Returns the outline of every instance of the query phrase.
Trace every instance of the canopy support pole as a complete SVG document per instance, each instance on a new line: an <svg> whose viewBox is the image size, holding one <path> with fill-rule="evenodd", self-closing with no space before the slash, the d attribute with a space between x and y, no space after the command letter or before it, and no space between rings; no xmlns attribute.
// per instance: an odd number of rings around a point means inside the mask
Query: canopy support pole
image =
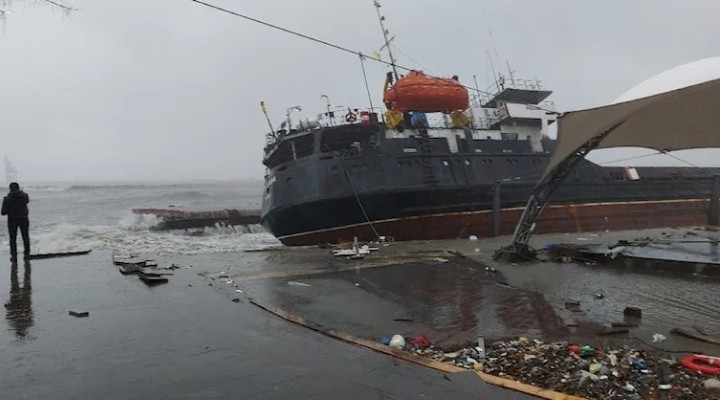
<svg viewBox="0 0 720 400"><path fill-rule="evenodd" d="M585 143L573 153L564 159L549 171L534 188L523 213L515 229L512 244L503 248L496 252L495 258L510 262L534 260L537 253L528 244L538 219L555 191L562 183L573 168L591 151L599 146L603 139L623 122L619 122Z"/></svg>

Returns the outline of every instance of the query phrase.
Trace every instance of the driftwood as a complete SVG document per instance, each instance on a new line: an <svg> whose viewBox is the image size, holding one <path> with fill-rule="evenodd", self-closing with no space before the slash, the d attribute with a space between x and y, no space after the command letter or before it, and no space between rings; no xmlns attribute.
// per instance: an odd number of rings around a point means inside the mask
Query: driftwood
<svg viewBox="0 0 720 400"><path fill-rule="evenodd" d="M70 252L58 253L49 253L35 254L31 254L28 258L32 260L35 259L43 259L54 258L74 256L85 255L89 254L93 250L87 250L85 251Z"/></svg>

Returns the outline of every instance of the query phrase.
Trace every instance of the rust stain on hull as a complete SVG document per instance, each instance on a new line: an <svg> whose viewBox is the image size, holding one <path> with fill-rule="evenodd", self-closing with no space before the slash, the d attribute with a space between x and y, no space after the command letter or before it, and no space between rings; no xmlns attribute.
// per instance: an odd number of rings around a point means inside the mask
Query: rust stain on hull
<svg viewBox="0 0 720 400"><path fill-rule="evenodd" d="M653 228L706 225L710 200L700 199L626 202L553 205L547 207L537 224L535 233L548 233L583 232L646 229ZM458 239L458 232L462 232L463 236L474 235L481 237L492 237L492 211L485 211L437 214L372 222L374 227L380 235L392 237L397 241L417 240ZM354 237L364 240L376 239L370 224L366 223L281 237L280 241L289 246L300 246L349 241ZM501 210L500 235L512 234L518 221L522 214L524 208L511 208Z"/></svg>

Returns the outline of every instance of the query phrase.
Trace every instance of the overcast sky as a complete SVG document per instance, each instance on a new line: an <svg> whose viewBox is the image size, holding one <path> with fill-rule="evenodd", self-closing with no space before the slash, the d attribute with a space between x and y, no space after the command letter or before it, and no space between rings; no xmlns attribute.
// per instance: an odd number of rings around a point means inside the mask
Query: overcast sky
<svg viewBox="0 0 720 400"><path fill-rule="evenodd" d="M9 156L25 181L51 180L262 179L262 151L267 124L257 104L263 99L276 126L289 106L300 105L311 115L324 111L320 94L327 94L333 104L361 107L368 103L359 62L356 57L198 5L188 0L71 0L80 10L68 19L48 4L15 0L0 40L0 153ZM486 51L497 52L503 64L507 59L519 77L538 78L556 93L551 98L562 111L606 104L644 79L680 64L718 55L720 2L716 0L667 1L485 0L384 0L382 10L399 49L416 61L398 53L399 63L417 67L416 60L435 75L457 75L468 85L476 74L481 86L486 86L490 75ZM383 44L372 0L208 0L219 5L370 54ZM375 101L379 102L386 67L370 62L366 65ZM488 34L488 21L494 35L495 47Z"/></svg>

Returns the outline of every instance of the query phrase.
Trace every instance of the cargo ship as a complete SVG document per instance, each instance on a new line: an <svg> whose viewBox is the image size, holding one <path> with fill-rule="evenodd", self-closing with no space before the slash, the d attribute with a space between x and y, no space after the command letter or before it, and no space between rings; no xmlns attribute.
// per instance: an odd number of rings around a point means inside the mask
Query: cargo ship
<svg viewBox="0 0 720 400"><path fill-rule="evenodd" d="M414 70L402 76L395 69L388 73L383 97L385 112L377 113L377 108L349 109L336 121L330 109L313 121L305 120L291 126L289 119L283 130L274 130L268 134L263 160L266 170L261 219L264 227L286 245L311 245L358 240L416 240L479 237L512 233L534 187L543 175L554 147L548 128L560 117L549 97L553 94L537 81L516 79L513 75L498 78L491 91L477 91L472 97L457 77L439 79ZM580 232L699 225L706 223L713 176L720 173L720 168L670 167L607 167L584 159L567 177L557 191L537 224L535 232ZM387 45L387 30L382 26Z"/></svg>

